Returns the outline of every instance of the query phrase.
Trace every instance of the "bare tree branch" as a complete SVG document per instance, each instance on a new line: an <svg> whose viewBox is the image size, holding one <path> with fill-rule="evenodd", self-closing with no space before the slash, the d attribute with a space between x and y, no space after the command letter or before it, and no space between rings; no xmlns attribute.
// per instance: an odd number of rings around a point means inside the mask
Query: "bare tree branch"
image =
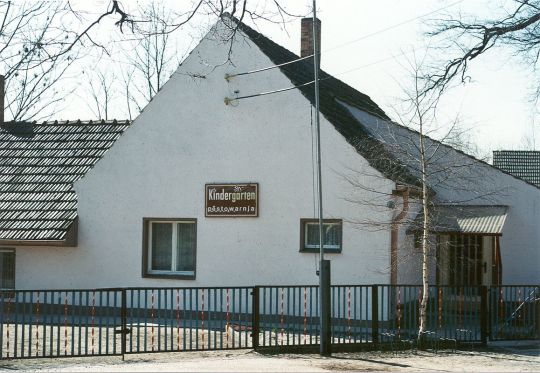
<svg viewBox="0 0 540 373"><path fill-rule="evenodd" d="M448 60L441 68L429 74L430 84L426 89L444 89L453 81L457 79L464 84L469 80L468 73L469 63L489 50L496 47L507 46L514 49L516 56L536 70L539 61L540 51L540 0L514 0L515 10L505 17L499 19L468 22L460 18L456 19L449 19L436 21L436 29L428 34L433 37L437 37L450 42L461 52L458 56Z"/></svg>

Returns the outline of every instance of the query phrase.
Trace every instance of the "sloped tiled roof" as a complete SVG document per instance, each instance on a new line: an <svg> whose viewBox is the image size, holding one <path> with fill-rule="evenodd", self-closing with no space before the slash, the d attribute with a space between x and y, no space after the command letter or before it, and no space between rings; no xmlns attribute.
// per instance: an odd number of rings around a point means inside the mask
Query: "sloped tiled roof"
<svg viewBox="0 0 540 373"><path fill-rule="evenodd" d="M369 163L372 167L376 169L386 177L397 182L420 186L419 179L412 174L405 165L401 162L359 123L357 119L342 105L336 101L340 100L351 104L362 110L385 120L390 120L383 110L369 97L323 71L319 73L320 83L319 99L320 103L320 112ZM304 85L303 84L313 81L314 72L313 59L309 58L278 67L311 103L315 105L314 89L312 84ZM300 57L244 24L233 18L240 28L270 59L276 65L299 59Z"/></svg>
<svg viewBox="0 0 540 373"><path fill-rule="evenodd" d="M30 123L10 122L0 125L0 240L37 240L44 241L64 239L68 230L77 216L77 200L72 184L84 175L104 154L129 125L128 121L115 121L73 121Z"/></svg>
<svg viewBox="0 0 540 373"><path fill-rule="evenodd" d="M540 187L540 151L524 151L503 150L499 151L493 151L493 165L498 168L537 186Z"/></svg>

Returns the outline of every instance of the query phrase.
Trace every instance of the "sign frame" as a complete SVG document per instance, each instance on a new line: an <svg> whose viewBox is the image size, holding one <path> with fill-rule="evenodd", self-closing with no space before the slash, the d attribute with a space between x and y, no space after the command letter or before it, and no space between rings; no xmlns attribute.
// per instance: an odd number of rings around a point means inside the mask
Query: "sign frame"
<svg viewBox="0 0 540 373"><path fill-rule="evenodd" d="M259 217L259 183L255 182L246 182L242 183L205 183L205 217L210 218L254 218ZM244 213L240 212L236 213L218 213L220 214L213 213L209 213L208 209L210 200L209 199L209 190L212 188L224 188L222 189L232 188L233 190L226 192L234 192L234 187L254 187L255 197L255 213Z"/></svg>

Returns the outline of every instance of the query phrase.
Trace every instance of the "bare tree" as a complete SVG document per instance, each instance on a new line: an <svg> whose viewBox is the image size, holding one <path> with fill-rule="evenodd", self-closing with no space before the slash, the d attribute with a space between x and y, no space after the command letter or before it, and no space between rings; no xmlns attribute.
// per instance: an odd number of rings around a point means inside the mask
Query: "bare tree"
<svg viewBox="0 0 540 373"><path fill-rule="evenodd" d="M533 120L530 125L528 133L522 137L521 141L520 148L524 150L537 150L540 148L540 144L538 142L536 131L537 133L540 129L540 123L535 123Z"/></svg>
<svg viewBox="0 0 540 373"><path fill-rule="evenodd" d="M365 230L390 230L397 245L397 226L401 224L410 232L416 232L418 249L405 247L404 242L391 250L390 269L397 274L398 262L400 268L407 260L414 273L419 266L422 295L419 304L419 325L417 337L421 344L427 335L427 315L430 298L430 272L440 264L437 260L437 250L444 250L438 246L434 232L443 231L438 214L441 205L494 204L505 192L505 186L497 185L493 171L484 160L478 159L462 151L469 150L470 142L464 135L465 131L458 116L444 124L436 113L442 91L426 89L431 82L424 78L423 63L415 60L410 62L411 82L410 88L403 87L404 97L400 106L394 108L394 116L398 122L393 122L375 113L367 113L343 103L364 125L376 143L367 148L368 162L386 158L388 166L384 178L396 168L396 162L407 168L395 176L396 190L389 194L377 185L377 172L353 171L346 178L354 188L368 193L359 193L360 197L348 200L378 210L391 208L395 211L388 220L380 221L380 215L373 214L352 223ZM401 195L403 203L388 203L389 199L398 202ZM431 137L439 133L437 141ZM397 285L397 277L390 282ZM398 248L401 252L398 260Z"/></svg>
<svg viewBox="0 0 540 373"><path fill-rule="evenodd" d="M432 230L431 213L433 189L437 183L433 175L442 171L451 172L454 165L441 165L438 161L448 155L441 142L431 140L427 136L436 126L436 111L440 96L438 91L425 89L428 83L422 78L420 66L415 60L410 67L412 75L412 89L403 89L405 96L399 109L395 109L395 115L401 125L385 121L376 125L384 128L375 136L391 154L410 169L417 180L416 185L406 185L403 195L404 203L402 215L407 213L409 202L410 188L414 189L418 202L422 220L418 228L420 233L422 297L419 306L419 318L418 339L421 344L424 339L427 331L427 314L429 298L429 286L430 258L435 248L429 234ZM388 222L378 222L377 226L396 228L397 222L393 219ZM392 261L393 266L397 267L397 253L391 253L396 256ZM405 223L409 225L413 223L414 219ZM399 216L401 221L405 216Z"/></svg>
<svg viewBox="0 0 540 373"><path fill-rule="evenodd" d="M131 73L123 79L128 100L127 109L131 117L132 105L135 105L138 112L154 97L177 67L180 61L175 41L167 31L174 20L170 10L166 9L162 2L153 2L140 9L141 18L147 21L139 25L140 38L134 41L135 45L125 52L129 67L127 68ZM138 84L133 84L134 79Z"/></svg>
<svg viewBox="0 0 540 373"><path fill-rule="evenodd" d="M460 121L454 121L452 129L445 137L445 144L452 146L453 148L473 156L478 159L487 162L489 162L491 155L488 153L480 149L480 148L475 141L474 136L472 133L472 129L467 127L463 126Z"/></svg>
<svg viewBox="0 0 540 373"><path fill-rule="evenodd" d="M482 18L462 16L452 17L435 21L434 29L427 34L436 39L440 49L445 51L445 56L449 54L454 56L437 64L426 76L431 82L426 86L426 90L436 89L443 90L454 82L467 83L471 78L468 73L469 67L475 60L484 55L490 50L498 48L505 48L511 51L516 60L531 71L530 87L531 91L531 100L535 111L533 115L538 116L538 106L540 98L540 81L538 73L540 52L540 0L513 0L500 7L500 15L492 18ZM538 126L533 119L531 136L523 139L522 148L535 148L535 134L538 130Z"/></svg>
<svg viewBox="0 0 540 373"><path fill-rule="evenodd" d="M115 74L109 71L105 72L98 71L90 75L87 74L89 87L88 92L92 99L92 102L87 102L87 104L97 118L109 120L110 106L116 95L116 91L114 87L115 79Z"/></svg>
<svg viewBox="0 0 540 373"><path fill-rule="evenodd" d="M134 75L134 67L129 67L121 70L122 84L122 96L125 101L125 106L127 109L127 113L129 120L133 119L132 105L137 102L133 94L133 87L134 83L133 79ZM138 112L142 111L142 107L137 106Z"/></svg>
<svg viewBox="0 0 540 373"><path fill-rule="evenodd" d="M170 34L175 32L199 17L203 17L213 23L218 19L226 17L235 21L226 23L227 32L220 35L224 41L230 41L229 53L226 57L226 62L230 61L230 57L234 40L240 28L240 22L244 22L249 19L254 23L265 22L276 23L284 25L294 18L303 17L305 14L294 14L288 11L281 0L194 0L190 6L178 11L168 9L165 13L163 3L153 4L137 14L128 14L117 0L113 0L107 11L99 16L99 18L88 26L89 30L107 16L114 15L121 16L115 24L123 32L127 25L133 33L149 36L157 34ZM88 32L85 28L83 35L88 36Z"/></svg>
<svg viewBox="0 0 540 373"><path fill-rule="evenodd" d="M80 55L75 51L63 53L69 37L68 20L64 25L61 19L69 12L63 3L55 2L22 2L0 1L0 65L5 78L5 106L8 112L14 120L28 119L42 116L54 110L54 105L60 102L68 92L62 92L56 87L58 82L65 78L69 68Z"/></svg>
<svg viewBox="0 0 540 373"><path fill-rule="evenodd" d="M425 88L430 89L436 88L443 89L456 79L462 82L469 81L468 70L469 66L475 59L491 49L499 47L509 47L519 59L532 69L533 74L534 94L537 99L540 94L540 82L537 74L540 52L540 0L512 0L511 9L498 18L490 19L482 19L461 17L436 21L435 28L429 35L438 38L441 43L440 47L446 51L455 51L456 56L443 62L441 67L428 75L431 83Z"/></svg>
<svg viewBox="0 0 540 373"><path fill-rule="evenodd" d="M101 21L111 15L120 15L116 25L121 27L128 21L117 1L113 1L103 14L99 8L100 16L92 21L87 21L85 12L73 9L69 0L47 1L18 1L0 0L0 69L5 78L5 109L14 121L44 118L49 116L57 111L61 102L75 89L74 77L70 75L70 70L76 62L93 48L97 48L106 53L106 48L95 41L93 33Z"/></svg>
<svg viewBox="0 0 540 373"><path fill-rule="evenodd" d="M171 34L200 16L207 20L227 13L239 19L249 18L254 21L283 22L294 16L286 11L280 1L226 0L198 0L179 11L173 11L161 5L152 5L147 11L129 15L117 0L110 1L104 10L97 6L89 12L74 8L70 0L48 1L18 1L0 0L0 71L5 77L5 92L6 108L13 120L26 120L49 116L57 109L58 105L71 91L68 87L70 69L76 60L96 48L108 55L112 46L102 41L104 36L100 25L104 20L113 19L121 34L140 37L155 57L154 61L146 60L146 75L151 77L144 93L147 100L158 91L170 71L166 66L175 62L168 57L163 41ZM232 21L227 39L233 41L238 25Z"/></svg>
<svg viewBox="0 0 540 373"><path fill-rule="evenodd" d="M430 195L428 187L429 168L428 155L426 151L426 141L425 136L427 123L433 117L440 97L436 94L423 94L424 90L421 79L419 75L419 66L414 66L413 73L414 89L409 92L406 102L410 104L408 112L409 114L408 123L418 126L419 161L421 180L421 192L420 197L423 220L421 229L422 271L422 298L419 309L419 320L418 339L422 340L427 330L427 309L429 298L429 255L432 248L429 241L430 226L431 227L429 215Z"/></svg>

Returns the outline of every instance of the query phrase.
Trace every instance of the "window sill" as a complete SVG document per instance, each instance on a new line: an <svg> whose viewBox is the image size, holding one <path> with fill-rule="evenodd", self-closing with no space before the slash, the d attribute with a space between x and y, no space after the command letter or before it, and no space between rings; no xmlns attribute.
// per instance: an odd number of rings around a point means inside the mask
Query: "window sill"
<svg viewBox="0 0 540 373"><path fill-rule="evenodd" d="M174 279L191 280L195 280L196 277L194 273L192 274L169 273L144 273L142 277L145 278L151 278L170 279Z"/></svg>
<svg viewBox="0 0 540 373"><path fill-rule="evenodd" d="M301 253L320 253L320 250L317 248L305 248L298 251ZM327 254L340 254L342 251L341 247L340 249L324 249L324 253Z"/></svg>

